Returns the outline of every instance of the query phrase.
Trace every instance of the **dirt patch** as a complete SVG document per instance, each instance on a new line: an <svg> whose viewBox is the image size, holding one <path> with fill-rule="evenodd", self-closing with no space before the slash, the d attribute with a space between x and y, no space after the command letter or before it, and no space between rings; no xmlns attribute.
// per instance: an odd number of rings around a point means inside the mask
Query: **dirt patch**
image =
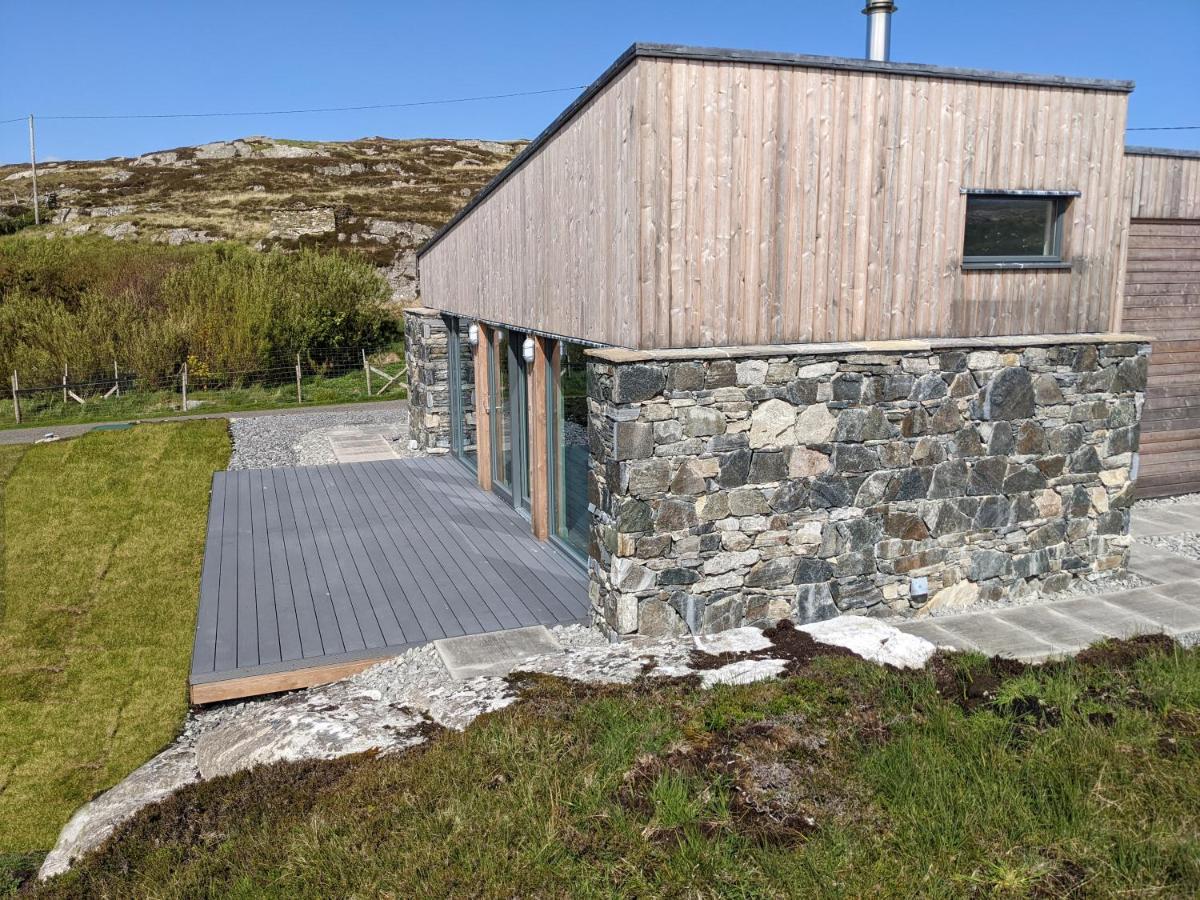
<svg viewBox="0 0 1200 900"><path fill-rule="evenodd" d="M795 843L818 827L857 817L863 801L833 767L838 755L830 751L836 737L829 729L808 724L803 717L792 716L756 722L706 736L702 741L675 748L664 754L642 756L627 774L618 795L623 805L652 818L655 812L653 797L656 784L665 777L696 779L710 787L719 784L728 787L730 822L701 822L702 831L731 826L739 832L764 841L783 844ZM677 829L657 828L654 837L668 842L677 838Z"/></svg>
<svg viewBox="0 0 1200 900"><path fill-rule="evenodd" d="M1163 633L1137 636L1124 640L1107 641L1080 652L1075 659L1077 664L1118 670L1127 668L1143 658L1158 653L1171 653L1177 648L1177 642Z"/></svg>
<svg viewBox="0 0 1200 900"><path fill-rule="evenodd" d="M689 666L697 670L717 669L734 662L764 659L781 659L786 662L785 671L788 675L796 675L808 668L815 658L835 656L846 657L855 655L847 649L818 642L805 632L801 631L789 620L782 620L774 626L763 631L764 636L772 642L771 646L755 651L712 654L699 650L691 650Z"/></svg>

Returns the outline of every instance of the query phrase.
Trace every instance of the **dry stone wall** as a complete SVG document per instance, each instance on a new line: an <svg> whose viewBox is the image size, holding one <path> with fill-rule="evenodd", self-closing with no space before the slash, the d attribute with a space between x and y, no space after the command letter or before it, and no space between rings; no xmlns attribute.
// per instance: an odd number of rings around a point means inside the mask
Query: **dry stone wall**
<svg viewBox="0 0 1200 900"><path fill-rule="evenodd" d="M448 452L450 448L449 331L440 313L429 309L413 308L404 310L405 334L405 351L409 398L411 437L420 451L435 453Z"/></svg>
<svg viewBox="0 0 1200 900"><path fill-rule="evenodd" d="M652 354L594 352L589 372L592 528L591 592L595 621L613 635L709 632L788 617L806 623L846 612L908 616L998 598L1003 592L1060 591L1075 577L1124 568L1149 345L1110 336L1047 342L905 342L905 348L872 350L856 344L817 353L802 348L758 348L758 356L738 351Z"/></svg>

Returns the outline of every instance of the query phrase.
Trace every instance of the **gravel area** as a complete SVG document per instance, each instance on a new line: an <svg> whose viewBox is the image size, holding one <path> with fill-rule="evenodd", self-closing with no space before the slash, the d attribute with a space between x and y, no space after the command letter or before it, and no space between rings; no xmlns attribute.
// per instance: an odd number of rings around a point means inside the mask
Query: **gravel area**
<svg viewBox="0 0 1200 900"><path fill-rule="evenodd" d="M1183 503L1194 504L1200 503L1200 493L1191 493L1181 495L1155 498L1139 499L1133 509L1150 509L1158 507L1168 507Z"/></svg>
<svg viewBox="0 0 1200 900"><path fill-rule="evenodd" d="M1148 586L1153 583L1134 573L1117 574L1102 574L1092 579L1076 579L1063 591L1051 594L1031 590L1019 591L1007 591L998 601L980 602L968 606L931 611L920 616L887 616L883 620L894 624L919 618L928 619L1025 606L1044 605L1085 595L1100 595Z"/></svg>
<svg viewBox="0 0 1200 900"><path fill-rule="evenodd" d="M331 431L344 429L350 426L376 426L371 433L376 433L379 426L384 426L384 436L393 441L399 455L409 455L409 413L407 404L398 404L393 410L342 410L244 418L232 418L230 422L233 450L228 469L232 470L330 464L337 461L325 436Z"/></svg>
<svg viewBox="0 0 1200 900"><path fill-rule="evenodd" d="M1200 560L1200 533L1194 532L1177 533L1179 534L1147 536L1138 539L1139 542L1195 560Z"/></svg>

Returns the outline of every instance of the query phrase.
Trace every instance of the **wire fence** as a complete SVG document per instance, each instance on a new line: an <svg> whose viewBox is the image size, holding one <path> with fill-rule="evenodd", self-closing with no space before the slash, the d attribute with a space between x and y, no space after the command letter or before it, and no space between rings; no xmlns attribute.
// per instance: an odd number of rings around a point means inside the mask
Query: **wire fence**
<svg viewBox="0 0 1200 900"><path fill-rule="evenodd" d="M261 367L216 371L192 356L168 374L146 375L124 369L117 360L109 371L80 374L65 365L60 380L47 379L44 374L33 383L26 383L18 369L10 373L10 389L0 403L0 427L33 426L165 417L186 414L401 398L407 397L406 370L402 348L318 348L266 359Z"/></svg>

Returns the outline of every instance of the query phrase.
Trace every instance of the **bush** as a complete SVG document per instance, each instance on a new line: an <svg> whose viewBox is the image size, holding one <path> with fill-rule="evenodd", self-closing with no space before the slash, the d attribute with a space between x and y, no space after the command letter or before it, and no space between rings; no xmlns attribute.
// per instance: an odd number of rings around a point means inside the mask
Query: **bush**
<svg viewBox="0 0 1200 900"><path fill-rule="evenodd" d="M103 238L57 239L19 236L0 239L0 371L19 370L23 383L44 383L59 378L66 364L74 377L111 372L113 362L150 380L168 377L189 359L211 372L247 371L282 365L300 351L319 364L322 350L381 346L399 338L397 318L387 309L388 286L369 263L338 253L259 253L238 245L220 244L179 247L114 242Z"/></svg>

